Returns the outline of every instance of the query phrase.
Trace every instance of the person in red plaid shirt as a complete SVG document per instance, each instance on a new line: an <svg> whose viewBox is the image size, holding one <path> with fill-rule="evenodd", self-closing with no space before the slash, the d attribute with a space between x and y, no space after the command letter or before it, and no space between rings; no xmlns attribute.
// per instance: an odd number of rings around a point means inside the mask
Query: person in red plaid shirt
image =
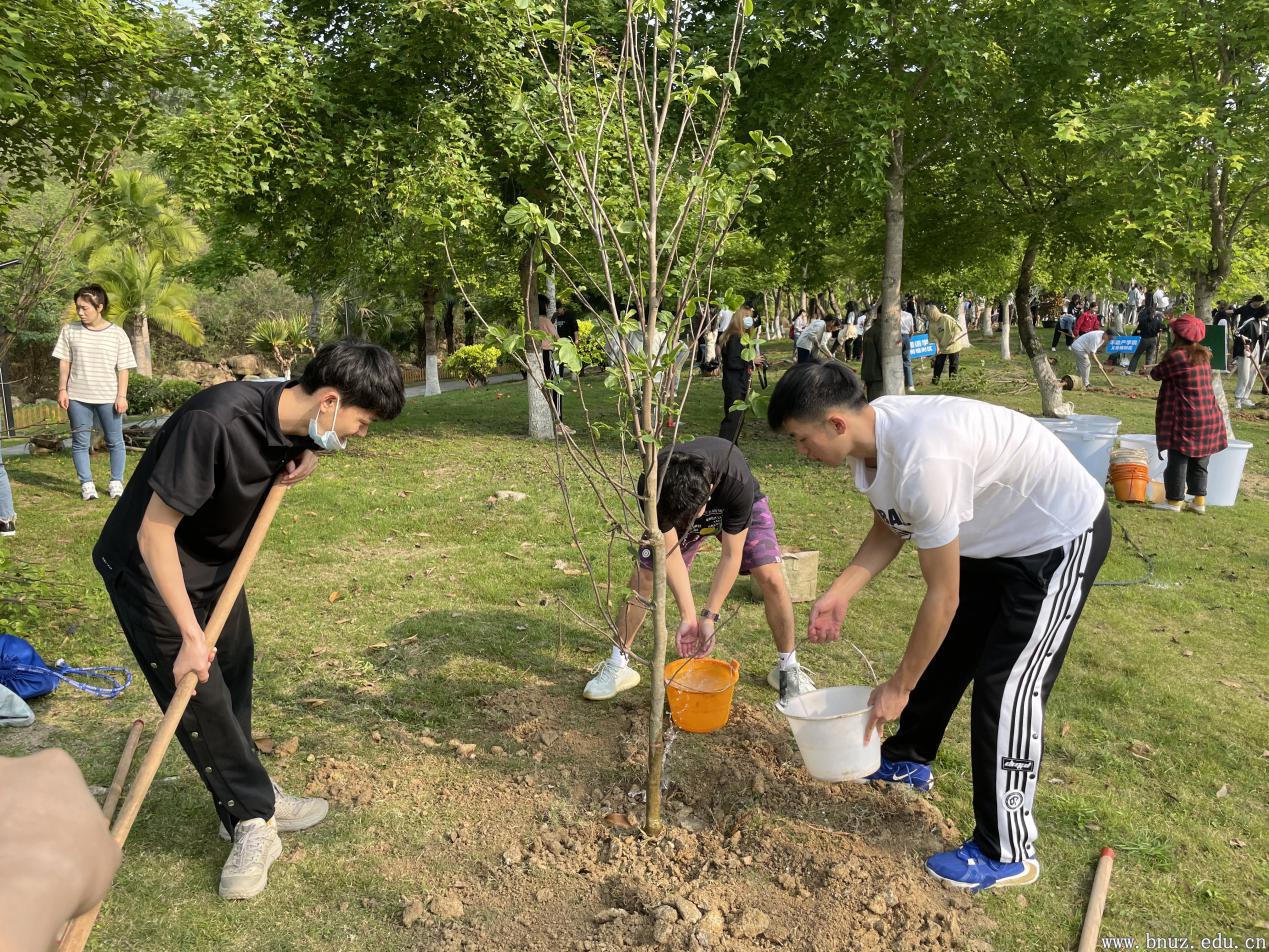
<svg viewBox="0 0 1269 952"><path fill-rule="evenodd" d="M1193 498L1188 507L1196 513L1204 513L1209 457L1227 447L1226 425L1213 391L1210 363L1211 351L1200 343L1205 336L1206 326L1192 314L1185 314L1170 324L1174 342L1163 359L1150 370L1150 377L1161 382L1156 411L1156 438L1160 457L1165 449L1168 454L1164 478L1166 501L1155 504L1154 508L1182 511L1187 490Z"/></svg>

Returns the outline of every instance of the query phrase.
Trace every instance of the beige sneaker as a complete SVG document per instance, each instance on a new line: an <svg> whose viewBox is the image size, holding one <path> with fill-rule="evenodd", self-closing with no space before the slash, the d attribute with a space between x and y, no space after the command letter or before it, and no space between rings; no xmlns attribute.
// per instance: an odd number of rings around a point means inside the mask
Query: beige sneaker
<svg viewBox="0 0 1269 952"><path fill-rule="evenodd" d="M273 820L279 833L288 833L302 831L318 824L327 816L329 805L327 800L315 797L310 798L298 797L288 794L271 780L275 796L275 812ZM219 836L228 842L231 838L222 822L219 828Z"/></svg>
<svg viewBox="0 0 1269 952"><path fill-rule="evenodd" d="M269 868L282 853L282 846L274 821L255 818L238 823L234 832L232 850L222 869L219 887L220 897L229 900L251 899L261 893L267 886Z"/></svg>

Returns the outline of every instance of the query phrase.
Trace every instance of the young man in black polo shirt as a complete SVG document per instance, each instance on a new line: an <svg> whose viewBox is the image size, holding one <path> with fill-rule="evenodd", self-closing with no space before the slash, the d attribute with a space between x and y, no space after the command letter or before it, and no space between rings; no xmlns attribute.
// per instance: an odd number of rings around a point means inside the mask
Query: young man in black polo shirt
<svg viewBox="0 0 1269 952"><path fill-rule="evenodd" d="M245 593L240 594L214 651L207 650L203 630L274 481L293 484L311 474L316 464L315 450L342 450L349 436L364 436L370 423L398 415L404 403L400 368L385 349L348 339L322 347L306 368L299 383L225 383L197 394L169 418L146 451L117 506L107 520L93 555L126 637L161 707L166 709L182 676L193 670L200 684L177 730L178 739L212 795L225 834L232 835L233 848L221 874L220 893L226 899L252 898L266 887L269 867L282 850L277 833L304 829L321 821L328 810L325 800L290 797L273 784L254 750L251 733L253 641Z"/></svg>
<svg viewBox="0 0 1269 952"><path fill-rule="evenodd" d="M706 656L713 648L715 627L724 602L740 574L750 574L762 590L766 616L777 650L777 663L768 674L768 683L785 697L814 690L814 684L797 663L793 607L780 564L781 556L770 507L741 451L730 440L703 436L659 453L658 523L665 536L667 586L680 610L681 622L675 637L680 656ZM646 613L643 605L652 594L652 549L644 544L630 586L638 592L638 599L627 602L618 617L618 642L583 690L586 700L605 700L640 683L638 672L628 666L628 652ZM695 556L707 537L718 537L723 553L712 579L707 599L698 617L688 572Z"/></svg>

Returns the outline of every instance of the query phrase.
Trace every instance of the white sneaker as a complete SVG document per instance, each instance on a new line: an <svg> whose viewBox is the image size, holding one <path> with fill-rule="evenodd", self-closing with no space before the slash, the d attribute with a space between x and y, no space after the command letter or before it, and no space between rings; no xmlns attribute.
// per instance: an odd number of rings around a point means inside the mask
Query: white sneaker
<svg viewBox="0 0 1269 952"><path fill-rule="evenodd" d="M917 389L915 386L909 386L911 387L907 387L907 392L910 393L915 393Z"/></svg>
<svg viewBox="0 0 1269 952"><path fill-rule="evenodd" d="M1057 348L1055 347L1051 347L1051 352L1055 353L1057 352Z"/></svg>
<svg viewBox="0 0 1269 952"><path fill-rule="evenodd" d="M274 821L256 818L238 823L234 831L232 850L223 867L218 891L222 898L233 900L254 898L267 887L269 869L275 860L281 855L282 847Z"/></svg>
<svg viewBox="0 0 1269 952"><path fill-rule="evenodd" d="M604 660L597 668L594 676L586 685L583 692L583 698L590 700L607 700L619 693L637 686L640 682L641 678L638 672L628 665L619 665L610 658Z"/></svg>
<svg viewBox="0 0 1269 952"><path fill-rule="evenodd" d="M11 537L16 535L16 515L9 519L0 519L0 537Z"/></svg>
<svg viewBox="0 0 1269 952"><path fill-rule="evenodd" d="M782 673L778 663L770 670L766 681L771 687L779 692L781 685L781 673L785 675L785 688L781 695L781 699L793 697L816 690L816 687L807 673L800 665L794 664Z"/></svg>
<svg viewBox="0 0 1269 952"><path fill-rule="evenodd" d="M109 498L118 498L122 496L124 489L123 481L117 480L111 480L108 484L108 494Z"/></svg>
<svg viewBox="0 0 1269 952"><path fill-rule="evenodd" d="M275 810L273 821L279 834L303 831L320 823L328 814L329 805L327 800L315 797L308 798L291 795L282 790L275 782L271 781L275 797ZM219 827L219 836L228 842L231 838L222 822Z"/></svg>
<svg viewBox="0 0 1269 952"><path fill-rule="evenodd" d="M92 500L98 498L98 494L94 482L88 481L81 484L81 496L84 501Z"/></svg>

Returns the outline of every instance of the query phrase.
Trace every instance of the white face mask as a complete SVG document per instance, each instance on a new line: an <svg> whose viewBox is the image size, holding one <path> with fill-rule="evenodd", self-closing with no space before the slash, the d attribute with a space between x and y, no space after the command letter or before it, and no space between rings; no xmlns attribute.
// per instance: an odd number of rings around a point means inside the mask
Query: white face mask
<svg viewBox="0 0 1269 952"><path fill-rule="evenodd" d="M322 449L327 451L334 452L346 449L347 440L340 440L334 427L340 405L338 396L330 430L319 432L318 416L321 410L310 421L308 434L310 439Z"/></svg>
<svg viewBox="0 0 1269 952"><path fill-rule="evenodd" d="M754 322L752 317L747 316L742 319L743 327L747 330L752 328Z"/></svg>

